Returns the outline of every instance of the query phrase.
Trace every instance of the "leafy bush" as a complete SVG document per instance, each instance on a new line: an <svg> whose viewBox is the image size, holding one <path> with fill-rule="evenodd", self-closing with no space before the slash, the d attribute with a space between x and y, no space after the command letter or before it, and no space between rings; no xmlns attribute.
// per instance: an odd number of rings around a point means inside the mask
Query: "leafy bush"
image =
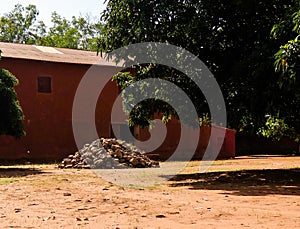
<svg viewBox="0 0 300 229"><path fill-rule="evenodd" d="M298 141L299 141L299 134L297 134L295 130L287 125L285 122L285 120L277 117L272 116L268 116L264 127L259 128L259 134L265 137L270 138L274 140L280 140L283 136L287 136Z"/></svg>
<svg viewBox="0 0 300 229"><path fill-rule="evenodd" d="M0 135L10 135L19 138L25 134L24 129L23 122L24 116L15 91L14 88L18 83L18 79L8 71L0 68L0 125Z"/></svg>

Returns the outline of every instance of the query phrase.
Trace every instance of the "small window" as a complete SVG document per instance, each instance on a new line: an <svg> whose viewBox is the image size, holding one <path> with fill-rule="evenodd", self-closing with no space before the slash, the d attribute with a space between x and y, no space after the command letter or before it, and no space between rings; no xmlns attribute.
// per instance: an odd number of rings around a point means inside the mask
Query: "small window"
<svg viewBox="0 0 300 229"><path fill-rule="evenodd" d="M41 93L51 93L51 77L38 77L38 92Z"/></svg>

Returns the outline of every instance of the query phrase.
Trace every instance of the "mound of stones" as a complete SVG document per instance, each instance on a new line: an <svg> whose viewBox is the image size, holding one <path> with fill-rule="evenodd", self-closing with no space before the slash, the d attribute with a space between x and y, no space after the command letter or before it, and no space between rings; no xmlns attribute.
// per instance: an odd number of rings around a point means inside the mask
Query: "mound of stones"
<svg viewBox="0 0 300 229"><path fill-rule="evenodd" d="M111 138L102 138L96 140L90 144L87 144L80 150L73 155L69 155L68 157L63 159L61 163L59 164L59 168L76 168L80 169L84 168L99 169L111 169L134 168L140 168L159 167L159 163L155 161L149 159L144 152L133 145L117 139Z"/></svg>

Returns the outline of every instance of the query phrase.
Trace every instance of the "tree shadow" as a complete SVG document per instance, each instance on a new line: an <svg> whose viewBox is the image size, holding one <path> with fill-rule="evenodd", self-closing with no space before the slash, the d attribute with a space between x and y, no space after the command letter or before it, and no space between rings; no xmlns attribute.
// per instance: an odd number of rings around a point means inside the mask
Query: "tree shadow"
<svg viewBox="0 0 300 229"><path fill-rule="evenodd" d="M281 155L277 154L260 154L262 155L256 154L258 155L242 155L234 157L234 160L242 160L259 159L267 159L271 157L274 158L290 158L299 157L299 155L293 154L288 154L284 155L280 154Z"/></svg>
<svg viewBox="0 0 300 229"><path fill-rule="evenodd" d="M20 177L24 177L30 175L35 175L44 173L46 173L38 169L32 168L25 168L13 167L9 167L7 168L0 168L0 178L9 178Z"/></svg>
<svg viewBox="0 0 300 229"><path fill-rule="evenodd" d="M219 172L213 172L190 174L180 174L175 176L169 180L169 185L172 187L179 187L186 186L193 190L223 190L222 194L226 194L248 196L261 196L274 194L287 195L300 195L300 169L296 168L297 169L290 169L246 170L237 171Z"/></svg>

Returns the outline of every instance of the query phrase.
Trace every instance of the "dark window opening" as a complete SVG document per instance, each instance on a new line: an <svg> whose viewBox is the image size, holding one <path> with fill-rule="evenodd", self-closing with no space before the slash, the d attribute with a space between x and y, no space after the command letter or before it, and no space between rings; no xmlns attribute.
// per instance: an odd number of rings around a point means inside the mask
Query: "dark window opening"
<svg viewBox="0 0 300 229"><path fill-rule="evenodd" d="M51 77L38 77L38 92L41 93L51 93L52 89L51 91Z"/></svg>

